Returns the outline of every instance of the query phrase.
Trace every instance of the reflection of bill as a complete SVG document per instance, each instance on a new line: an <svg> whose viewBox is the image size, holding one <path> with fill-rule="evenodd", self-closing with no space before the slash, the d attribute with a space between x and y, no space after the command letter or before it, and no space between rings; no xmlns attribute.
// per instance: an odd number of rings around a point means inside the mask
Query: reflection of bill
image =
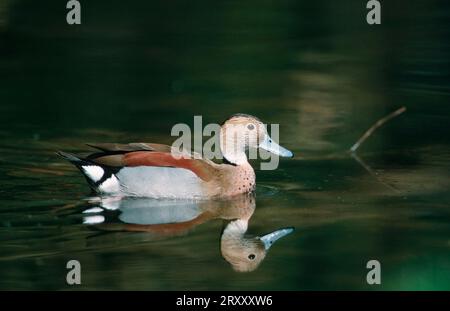
<svg viewBox="0 0 450 311"><path fill-rule="evenodd" d="M158 239L184 235L199 225L215 219L221 219L227 222L221 236L221 254L232 266L234 270L241 272L252 271L256 269L266 256L268 250L276 241L292 232L293 228L280 229L260 237L246 235L249 221L255 209L255 196L250 194L238 195L230 200L187 201L146 199L142 198L96 198L91 201L97 205L84 211L85 216L83 220L85 224L92 225L97 229L104 231L148 232L149 236ZM108 220L103 214L116 210L119 214L116 220Z"/></svg>

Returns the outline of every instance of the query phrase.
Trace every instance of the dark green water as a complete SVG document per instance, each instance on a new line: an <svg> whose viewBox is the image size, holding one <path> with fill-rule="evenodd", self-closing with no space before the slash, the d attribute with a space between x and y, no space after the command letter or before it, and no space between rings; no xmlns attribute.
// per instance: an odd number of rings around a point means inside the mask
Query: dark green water
<svg viewBox="0 0 450 311"><path fill-rule="evenodd" d="M450 138L450 30L448 1L382 1L382 25L369 27L365 21L365 1L253 1L232 1L222 4L211 1L133 1L82 1L82 26L69 26L65 23L65 1L0 0L0 289L147 289L152 290L237 289L282 289L450 290ZM224 220L212 219L176 236L129 232L102 232L84 224L85 210L99 205L88 201L89 191L78 171L54 155L56 150L82 151L84 142L124 142L141 141L171 143L170 128L178 122L193 123L193 115L202 115L205 122L220 122L235 112L250 113L269 123L280 123L280 142L297 155L294 159L283 159L277 171L257 171L256 207L249 221L248 234L260 235L282 227L294 226L296 231L275 244L255 272L238 273L221 257L220 243ZM345 152L374 121L404 105L409 110L376 131L357 152L375 176ZM82 286L66 285L67 260L78 259L82 267ZM382 284L371 286L366 283L366 263L373 258L381 262ZM106 215L106 224L119 222L115 213Z"/></svg>

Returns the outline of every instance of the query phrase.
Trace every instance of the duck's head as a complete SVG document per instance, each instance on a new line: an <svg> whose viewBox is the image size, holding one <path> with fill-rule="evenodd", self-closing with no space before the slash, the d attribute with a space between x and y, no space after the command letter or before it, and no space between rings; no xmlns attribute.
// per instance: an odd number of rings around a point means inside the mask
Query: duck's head
<svg viewBox="0 0 450 311"><path fill-rule="evenodd" d="M222 124L220 132L220 145L223 156L229 162L238 165L244 164L248 161L245 151L249 148L261 148L274 154L284 157L293 157L293 153L277 144L275 141L273 141L267 132L266 126L257 118L253 116L245 114L235 114L228 119Z"/></svg>
<svg viewBox="0 0 450 311"><path fill-rule="evenodd" d="M256 269L264 259L271 246L278 240L294 231L294 228L285 228L277 230L260 237L256 236L257 237L246 236L245 233L247 231L248 221L244 219L239 219L230 222L225 228L221 238L221 253L225 260L229 262L235 271L240 272L250 272Z"/></svg>

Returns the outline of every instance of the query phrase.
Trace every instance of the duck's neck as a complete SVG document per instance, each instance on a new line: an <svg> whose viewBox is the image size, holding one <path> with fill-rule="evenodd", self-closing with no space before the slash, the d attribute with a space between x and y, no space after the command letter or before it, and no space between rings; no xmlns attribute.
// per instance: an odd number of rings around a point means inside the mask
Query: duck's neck
<svg viewBox="0 0 450 311"><path fill-rule="evenodd" d="M222 135L220 142L220 147L222 154L224 158L224 163L235 165L243 165L248 164L247 156L245 150L245 145L237 143L234 137L227 137L226 135Z"/></svg>
<svg viewBox="0 0 450 311"><path fill-rule="evenodd" d="M225 238L234 239L243 237L247 230L248 226L248 220L246 219L239 219L231 221L226 225L226 226L223 232L222 237Z"/></svg>
<svg viewBox="0 0 450 311"><path fill-rule="evenodd" d="M225 153L223 151L224 163L234 165L243 165L248 164L248 160L246 155L245 152L239 153L233 153L229 152Z"/></svg>

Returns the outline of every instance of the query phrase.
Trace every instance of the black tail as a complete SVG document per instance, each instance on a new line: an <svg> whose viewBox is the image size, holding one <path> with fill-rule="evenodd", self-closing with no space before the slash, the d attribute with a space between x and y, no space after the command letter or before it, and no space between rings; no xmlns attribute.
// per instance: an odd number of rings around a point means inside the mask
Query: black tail
<svg viewBox="0 0 450 311"><path fill-rule="evenodd" d="M83 160L73 154L67 153L62 151L58 151L57 154L67 160L74 164L84 162Z"/></svg>
<svg viewBox="0 0 450 311"><path fill-rule="evenodd" d="M99 186L106 180L112 176L116 172L113 168L99 164L82 156L60 151L56 153L63 158L67 160L77 167L85 177L89 185L94 191L98 191ZM101 169L100 171L103 172L101 176L94 176L91 174L89 174L89 169L92 169L93 167L97 167Z"/></svg>
<svg viewBox="0 0 450 311"><path fill-rule="evenodd" d="M91 166L89 165L102 166L98 164L91 161L85 157L78 155L61 151L58 151L57 154L63 158L70 162L78 168L84 173L82 169L83 166Z"/></svg>

